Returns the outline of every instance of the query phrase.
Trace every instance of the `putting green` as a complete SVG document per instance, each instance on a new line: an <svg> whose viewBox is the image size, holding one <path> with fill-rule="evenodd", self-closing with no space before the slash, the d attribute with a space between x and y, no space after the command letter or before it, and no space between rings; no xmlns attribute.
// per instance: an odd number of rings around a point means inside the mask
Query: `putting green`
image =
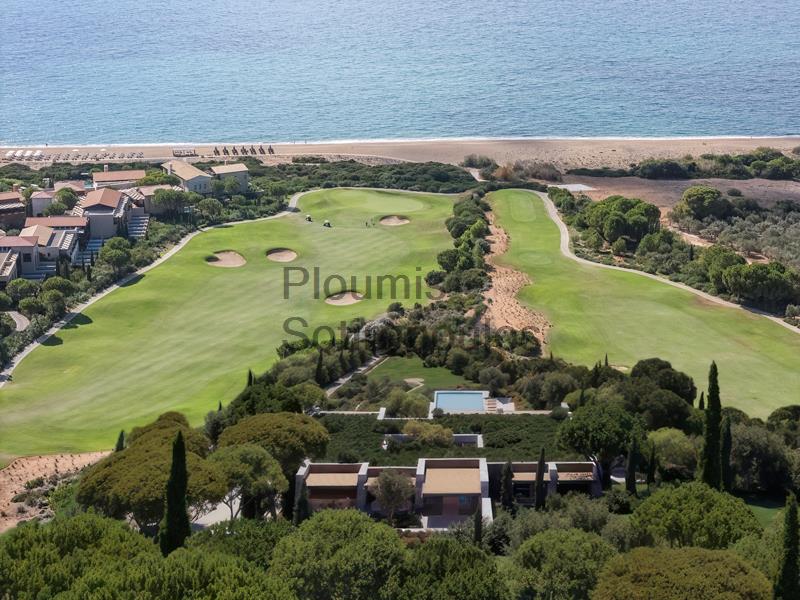
<svg viewBox="0 0 800 600"><path fill-rule="evenodd" d="M283 339L294 339L282 330L286 318L294 317L293 330L311 334L316 326L380 314L393 301L390 282L383 280L382 294L377 293L377 275L407 276L412 282L410 304L415 301L414 281L418 276L425 293L424 275L435 266L435 255L452 244L443 222L450 215L454 196L359 190L324 190L303 196L299 213L275 219L219 228L198 235L169 260L143 275L140 280L99 300L48 343L32 352L13 373L13 380L0 390L0 458L37 453L98 450L111 447L119 430L145 423L166 410L182 411L197 425L207 412L232 399L243 388L248 367L262 373L277 357L275 350ZM332 306L323 301L328 294L352 289L366 295L367 275L371 276L373 289L367 298L349 306ZM212 268L205 261L209 254L232 250L247 260L239 268ZM288 300L283 295L284 268L309 270L309 284L291 288ZM283 264L267 259L266 252L275 248L288 248L299 255L290 263ZM400 228L376 225L381 216L394 213L408 216L410 223ZM326 293L323 280L334 273L346 277L346 286L334 280ZM314 267L319 267L319 295L314 298ZM302 273L290 270L289 281L299 281ZM397 286L397 296L404 301L404 285ZM315 222L307 223L303 214L310 213ZM334 225L330 229L321 225L326 218Z"/></svg>
<svg viewBox="0 0 800 600"><path fill-rule="evenodd" d="M528 273L533 283L519 293L520 300L546 316L552 325L549 340L553 353L573 362L591 365L607 353L611 364L631 367L638 359L656 356L668 360L677 368L693 376L699 389L706 389L708 364L714 359L719 365L722 405L737 407L756 417L765 417L775 408L797 402L800 397L800 336L764 318L740 309L722 307L681 289L635 274L579 264L559 253L559 229L548 216L541 199L529 191L507 190L491 194L491 202L499 223L511 237L510 250L499 260L504 264Z"/></svg>

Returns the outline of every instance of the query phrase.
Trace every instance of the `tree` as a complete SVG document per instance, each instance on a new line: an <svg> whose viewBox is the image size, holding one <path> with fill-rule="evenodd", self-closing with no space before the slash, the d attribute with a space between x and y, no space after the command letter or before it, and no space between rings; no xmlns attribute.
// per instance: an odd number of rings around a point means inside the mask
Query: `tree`
<svg viewBox="0 0 800 600"><path fill-rule="evenodd" d="M750 600L769 600L771 596L769 581L751 565L730 552L709 550L698 548L637 548L611 559L600 574L592 596L593 600L643 599L654 600L718 600L722 598L746 598Z"/></svg>
<svg viewBox="0 0 800 600"><path fill-rule="evenodd" d="M535 535L522 544L514 555L515 562L522 570L522 588L528 594L524 597L559 598L581 600L588 600L589 595L604 564L616 554L615 549L598 535L575 529L550 529Z"/></svg>
<svg viewBox="0 0 800 600"><path fill-rule="evenodd" d="M612 460L626 450L634 437L642 437L642 426L638 417L631 414L616 403L596 401L580 408L574 413L572 418L561 425L558 432L558 438L561 444L585 455L597 455L602 470L604 487L610 487L610 469Z"/></svg>
<svg viewBox="0 0 800 600"><path fill-rule="evenodd" d="M473 515L473 542L476 546L480 547L482 543L483 535L483 520L481 508L478 508Z"/></svg>
<svg viewBox="0 0 800 600"><path fill-rule="evenodd" d="M183 546L185 540L191 533L191 529L187 506L187 499L188 477L186 462L186 450L182 433L178 431L172 449L172 460L170 474L166 487L165 502L165 514L159 532L159 545L163 556L167 556L178 548Z"/></svg>
<svg viewBox="0 0 800 600"><path fill-rule="evenodd" d="M731 460L732 445L731 426L731 419L727 416L722 420L721 437L721 481L722 489L727 492L731 492L733 488L734 478L733 466Z"/></svg>
<svg viewBox="0 0 800 600"><path fill-rule="evenodd" d="M648 440L656 457L656 462L665 470L676 474L681 479L692 479L697 463L697 451L694 443L684 432L673 428L663 428L649 433Z"/></svg>
<svg viewBox="0 0 800 600"><path fill-rule="evenodd" d="M5 291L12 300L17 303L22 299L35 296L40 291L40 284L33 281L20 278L10 281L6 286Z"/></svg>
<svg viewBox="0 0 800 600"><path fill-rule="evenodd" d="M318 350L318 354L315 372L315 382L320 386L324 386L327 382L325 375L324 364L324 360L322 347L320 346Z"/></svg>
<svg viewBox="0 0 800 600"><path fill-rule="evenodd" d="M114 451L117 452L124 450L125 444L125 433L122 429L119 434L116 442Z"/></svg>
<svg viewBox="0 0 800 600"><path fill-rule="evenodd" d="M543 510L545 503L546 490L544 482L544 477L547 466L545 462L545 450L543 446L540 450L540 454L537 466L535 490L535 510Z"/></svg>
<svg viewBox="0 0 800 600"><path fill-rule="evenodd" d="M68 187L64 187L55 192L54 197L56 201L64 205L67 210L72 210L79 200L77 193L72 189Z"/></svg>
<svg viewBox="0 0 800 600"><path fill-rule="evenodd" d="M44 291L40 294L39 299L47 315L53 320L61 318L66 312L66 300L63 294L59 290L51 289L53 290Z"/></svg>
<svg viewBox="0 0 800 600"><path fill-rule="evenodd" d="M183 208L187 201L187 194L182 191L171 189L159 189L155 191L153 202L153 206L170 216L176 216Z"/></svg>
<svg viewBox="0 0 800 600"><path fill-rule="evenodd" d="M800 571L798 564L800 557L800 533L798 529L798 514L797 501L794 494L790 493L787 498L784 514L783 546L778 575L774 588L774 600L787 600L800 598Z"/></svg>
<svg viewBox="0 0 800 600"><path fill-rule="evenodd" d="M73 282L61 276L54 276L48 278L42 283L41 288L42 292L54 290L58 291L67 297L74 293L76 288Z"/></svg>
<svg viewBox="0 0 800 600"><path fill-rule="evenodd" d="M702 411L706 410L705 409L705 403L704 392L701 392L700 397L698 404L698 409Z"/></svg>
<svg viewBox="0 0 800 600"><path fill-rule="evenodd" d="M513 482L513 470L511 462L507 461L503 466L501 476L501 506L506 510L513 511L514 507Z"/></svg>
<svg viewBox="0 0 800 600"><path fill-rule="evenodd" d="M234 177L229 177L223 178L223 189L225 193L230 196L241 192L239 181Z"/></svg>
<svg viewBox="0 0 800 600"><path fill-rule="evenodd" d="M355 510L323 510L304 521L294 533L281 539L276 546L270 571L273 576L287 583L300 600L320 600L330 598L345 598L352 600L390 599L396 597L400 581L400 570L406 559L406 551L398 535L387 524L373 522L367 515Z"/></svg>
<svg viewBox="0 0 800 600"><path fill-rule="evenodd" d="M246 502L265 502L266 506L257 506L254 511L257 516L261 516L266 508L274 521L277 517L278 496L288 491L288 482L279 464L263 447L252 444L243 444L221 448L211 455L209 460L220 472L224 476L228 490L222 502L229 508L231 522L238 517Z"/></svg>
<svg viewBox="0 0 800 600"><path fill-rule="evenodd" d="M718 372L716 364L712 362L709 372L708 395L708 403L705 413L705 420L704 443L702 461L702 481L713 488L717 489L721 488L721 407L718 382Z"/></svg>
<svg viewBox="0 0 800 600"><path fill-rule="evenodd" d="M651 486L655 484L655 476L657 468L658 460L656 456L655 449L655 444L651 445L651 449L647 467L647 475L646 484L647 482L648 491L650 490Z"/></svg>
<svg viewBox="0 0 800 600"><path fill-rule="evenodd" d="M395 513L408 505L410 500L414 495L414 486L411 482L408 476L391 469L384 469L370 487L370 491L375 497L391 525L394 521Z"/></svg>
<svg viewBox="0 0 800 600"><path fill-rule="evenodd" d="M66 205L56 200L55 200L44 209L42 213L45 216L53 216L64 215L68 209Z"/></svg>
<svg viewBox="0 0 800 600"><path fill-rule="evenodd" d="M410 552L405 569L407 575L401 593L396 596L400 600L442 600L447 599L470 600L507 600L506 584L492 557L474 545L466 544L455 538L443 535L434 535Z"/></svg>
<svg viewBox="0 0 800 600"><path fill-rule="evenodd" d="M101 248L99 255L99 259L113 268L114 274L116 278L121 277L125 270L130 267L131 261L131 255L129 250L121 248L117 248L106 245Z"/></svg>
<svg viewBox="0 0 800 600"><path fill-rule="evenodd" d="M297 495L296 504L292 516L292 522L294 526L298 526L311 515L311 509L308 497L307 486L302 484L299 494Z"/></svg>
<svg viewBox="0 0 800 600"><path fill-rule="evenodd" d="M213 222L217 220L222 213L223 209L222 203L218 200L214 198L204 198L197 203L197 208L204 217L209 221Z"/></svg>
<svg viewBox="0 0 800 600"><path fill-rule="evenodd" d="M31 318L36 315L40 315L46 313L46 308L42 301L34 297L27 297L21 299L18 304L19 311L28 317Z"/></svg>
<svg viewBox="0 0 800 600"><path fill-rule="evenodd" d="M294 531L292 523L284 519L279 518L274 520L237 519L233 521L224 521L213 525L199 532L194 532L187 542L187 549L205 553L224 554L245 560L263 569L267 569L271 562L275 547L280 540Z"/></svg>
<svg viewBox="0 0 800 600"><path fill-rule="evenodd" d="M663 543L673 546L695 546L712 549L725 548L747 534L759 532L761 528L753 512L742 500L716 490L701 482L691 482L677 487L660 489L642 502L634 511L630 521L637 532L656 543Z"/></svg>
<svg viewBox="0 0 800 600"><path fill-rule="evenodd" d="M639 451L637 438L634 437L631 443L628 453L626 467L625 483L627 492L632 495L637 495L636 480L636 473L639 457Z"/></svg>

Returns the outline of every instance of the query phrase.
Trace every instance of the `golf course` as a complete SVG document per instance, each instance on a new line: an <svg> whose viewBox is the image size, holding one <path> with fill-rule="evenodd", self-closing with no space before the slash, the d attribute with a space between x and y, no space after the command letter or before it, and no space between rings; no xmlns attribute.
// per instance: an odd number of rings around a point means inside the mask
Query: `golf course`
<svg viewBox="0 0 800 600"><path fill-rule="evenodd" d="M510 236L509 252L497 258L499 263L527 273L533 282L521 290L518 298L532 309L545 315L552 325L548 341L554 354L572 362L590 365L608 355L610 364L629 368L639 359L653 357L664 358L694 378L699 390L705 389L708 367L712 359L718 363L722 403L745 411L751 416L765 418L773 409L800 401L800 336L767 319L741 309L718 306L689 292L634 273L610 270L578 263L562 255L559 248L560 234L556 224L550 219L540 198L530 191L505 190L491 194L490 199L498 223Z"/></svg>
<svg viewBox="0 0 800 600"><path fill-rule="evenodd" d="M415 302L413 282L436 266L435 255L453 243L442 222L450 215L454 196L339 189L311 192L300 199L299 212L268 220L220 227L199 234L170 259L93 304L45 344L32 351L13 372L13 379L0 390L0 462L19 455L109 449L119 430L146 423L167 409L183 412L196 425L220 402L227 403L244 387L248 368L260 374L277 359L276 348L283 339L295 340L283 330L285 319L296 318L289 327L312 336L314 327L382 313L392 300L389 284L384 282L382 298L376 291L375 277L406 275L412 282L412 297L404 302ZM358 302L327 303L323 280L334 273L356 281L355 287L334 281L329 292L352 291L366 296ZM288 300L283 289L285 267L303 267L310 273L307 285L291 287ZM321 280L317 296L313 283L315 266ZM402 216L390 225L380 224L386 216ZM288 279L298 283L303 275L294 270ZM373 278L371 294L364 286L367 275Z"/></svg>

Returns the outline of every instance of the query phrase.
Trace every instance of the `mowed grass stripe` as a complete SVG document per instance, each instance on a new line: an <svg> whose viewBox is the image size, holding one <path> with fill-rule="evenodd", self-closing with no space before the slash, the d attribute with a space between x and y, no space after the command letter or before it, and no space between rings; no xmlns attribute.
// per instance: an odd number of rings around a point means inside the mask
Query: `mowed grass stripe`
<svg viewBox="0 0 800 600"><path fill-rule="evenodd" d="M220 228L201 234L168 261L145 274L138 282L102 298L46 346L36 349L15 369L13 381L0 390L0 458L36 453L97 450L111 447L118 431L145 423L167 409L185 412L193 424L200 424L205 413L232 399L242 389L248 367L259 373L276 361L275 349L287 336L282 329L286 317L303 317L311 326L334 325L358 316L372 317L384 311L392 299L374 297L350 306L331 306L314 297L312 287L293 288L289 300L283 298L283 267L320 267L324 276L334 273L357 276L361 288L365 275L405 275L412 279L435 267L435 255L453 243L442 223L450 214L454 196L410 194L361 190L325 190L304 196L297 214L277 219ZM240 268L222 268L206 265L205 257L221 250L234 250L248 261ZM412 221L403 227L365 226L365 222L389 214L406 214ZM291 264L268 261L265 252L274 247L289 247L300 255ZM314 223L304 222L305 213L313 214ZM330 229L321 226L326 218L334 224Z"/></svg>
<svg viewBox="0 0 800 600"><path fill-rule="evenodd" d="M708 365L715 359L719 367L723 404L740 408L752 416L765 417L775 408L800 401L800 336L768 320L743 310L719 306L686 291L634 274L579 264L559 253L559 230L547 215L541 199L529 191L507 190L491 194L491 202L499 223L511 236L509 252L499 259L502 263L528 273L533 282L519 293L520 300L545 315L553 325L549 339L553 353L570 361L591 365L607 353L612 364L631 367L638 359L659 356L693 376L699 389L705 389Z"/></svg>

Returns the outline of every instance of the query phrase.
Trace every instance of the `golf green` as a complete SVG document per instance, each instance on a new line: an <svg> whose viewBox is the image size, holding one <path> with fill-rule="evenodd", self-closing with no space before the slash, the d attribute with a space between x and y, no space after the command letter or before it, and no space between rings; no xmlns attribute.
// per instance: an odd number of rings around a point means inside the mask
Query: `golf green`
<svg viewBox="0 0 800 600"><path fill-rule="evenodd" d="M706 389L708 365L714 359L719 366L722 404L739 408L756 417L766 417L773 409L800 401L800 336L766 319L743 310L714 304L689 292L636 274L580 264L562 255L559 248L560 234L556 225L548 216L541 199L531 191L507 190L491 194L491 202L499 224L511 237L509 250L499 262L527 273L533 281L518 294L521 301L546 316L552 325L549 335L550 346L554 354L573 362L590 365L608 355L610 364L629 367L641 358L660 357L693 376L699 390Z"/></svg>
<svg viewBox="0 0 800 600"><path fill-rule="evenodd" d="M218 228L199 234L171 258L142 276L139 280L99 300L43 346L33 351L14 371L13 380L0 390L0 460L19 455L111 448L119 430L145 423L168 409L183 412L197 425L207 412L232 399L244 386L248 368L261 373L277 359L275 349L283 339L297 339L283 330L287 319L291 330L311 335L318 325L335 325L358 316L371 317L384 311L395 295L407 304L416 301L415 281L419 280L425 293L424 275L435 266L435 255L452 244L443 222L450 215L454 196L342 189L314 192L300 199L300 212L279 218ZM335 306L324 302L327 294L351 289L367 296L356 304ZM226 268L206 262L209 255L230 250L247 260L243 266ZM411 283L410 297L405 300L405 285L399 284L394 295L389 280L378 286L378 275L407 276ZM274 248L289 249L298 254L290 263L269 260L265 254ZM391 227L378 224L383 215L403 214L410 223ZM284 279L298 283L304 276L299 267L308 271L308 284L289 288L289 298L284 298ZM339 274L348 282L332 280L326 293L325 278ZM315 298L315 267L320 281ZM305 220L306 212L314 217L312 223ZM366 289L368 275L373 289ZM333 227L322 226L329 219Z"/></svg>

